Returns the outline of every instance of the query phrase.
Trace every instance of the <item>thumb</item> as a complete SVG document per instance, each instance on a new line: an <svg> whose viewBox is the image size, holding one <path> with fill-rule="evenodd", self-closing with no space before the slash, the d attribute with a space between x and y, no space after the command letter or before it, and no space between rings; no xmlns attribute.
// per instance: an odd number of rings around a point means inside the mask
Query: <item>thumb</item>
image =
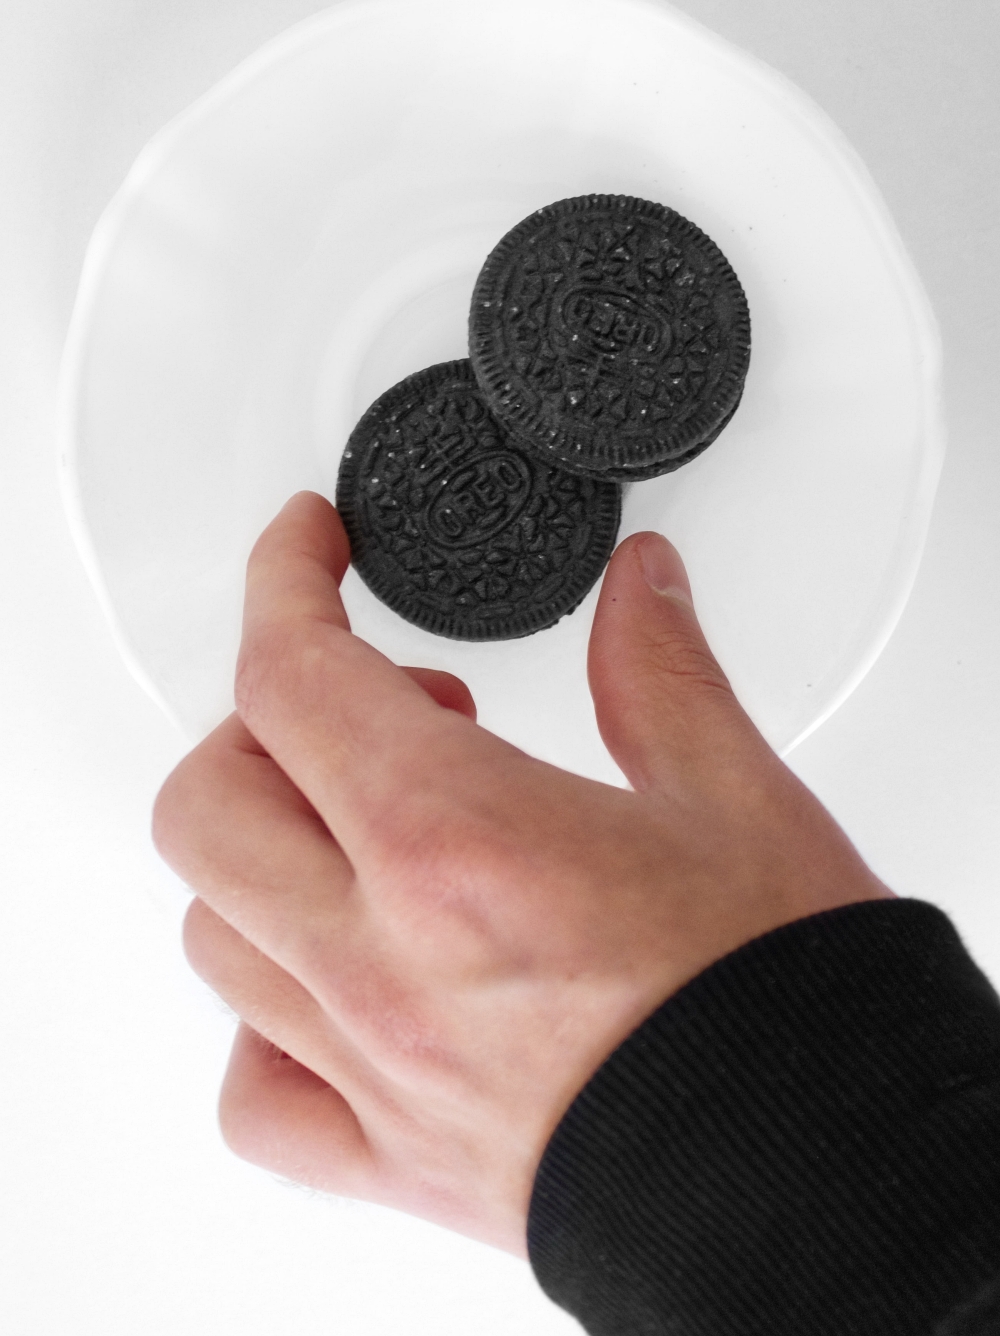
<svg viewBox="0 0 1000 1336"><path fill-rule="evenodd" d="M604 578L590 640L587 672L601 735L612 756L636 791L688 787L699 773L717 773L719 765L730 770L768 747L734 696L728 680L711 651L698 622L685 569L676 549L658 533L644 532L628 537L614 552Z"/></svg>

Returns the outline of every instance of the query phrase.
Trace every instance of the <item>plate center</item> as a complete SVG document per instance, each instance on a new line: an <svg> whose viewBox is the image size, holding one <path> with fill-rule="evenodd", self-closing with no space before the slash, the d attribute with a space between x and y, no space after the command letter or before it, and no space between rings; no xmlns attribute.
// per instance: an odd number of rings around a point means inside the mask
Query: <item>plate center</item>
<svg viewBox="0 0 1000 1336"><path fill-rule="evenodd" d="M425 289L411 296L395 309L383 314L362 353L354 377L352 405L356 421L382 393L410 375L438 363L468 357L468 320L472 289L477 274L463 272L447 278L431 280Z"/></svg>

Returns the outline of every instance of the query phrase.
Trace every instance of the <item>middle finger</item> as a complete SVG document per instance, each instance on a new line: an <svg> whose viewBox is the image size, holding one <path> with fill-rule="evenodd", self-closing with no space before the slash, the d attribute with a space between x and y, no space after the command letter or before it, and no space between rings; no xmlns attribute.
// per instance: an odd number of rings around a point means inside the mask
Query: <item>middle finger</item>
<svg viewBox="0 0 1000 1336"><path fill-rule="evenodd" d="M328 956L331 939L343 943L356 916L356 896L352 866L315 810L233 713L179 764L159 792L153 811L153 841L162 857L213 911L257 948L308 987L317 960Z"/></svg>

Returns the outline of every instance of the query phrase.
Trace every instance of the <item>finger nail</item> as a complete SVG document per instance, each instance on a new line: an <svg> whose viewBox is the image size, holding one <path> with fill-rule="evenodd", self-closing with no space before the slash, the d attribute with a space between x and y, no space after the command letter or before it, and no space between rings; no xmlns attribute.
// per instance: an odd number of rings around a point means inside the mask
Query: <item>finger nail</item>
<svg viewBox="0 0 1000 1336"><path fill-rule="evenodd" d="M659 534L650 533L643 536L638 545L640 561L644 577L648 585L659 595L676 599L693 609L693 603L689 581L679 556L669 542Z"/></svg>

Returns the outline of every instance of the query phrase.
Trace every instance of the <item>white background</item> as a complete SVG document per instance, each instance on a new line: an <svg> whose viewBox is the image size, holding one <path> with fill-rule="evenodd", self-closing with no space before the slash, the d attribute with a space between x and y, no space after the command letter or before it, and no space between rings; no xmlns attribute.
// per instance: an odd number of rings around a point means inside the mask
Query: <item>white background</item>
<svg viewBox="0 0 1000 1336"><path fill-rule="evenodd" d="M178 932L187 897L153 852L147 831L154 794L187 747L124 670L72 546L58 501L53 430L55 375L84 249L96 219L149 135L264 41L322 6L304 0L3 0L0 13L0 1023L4 1077L0 1092L0 1330L13 1336L312 1333L492 1336L577 1330L538 1290L526 1264L390 1211L314 1198L236 1160L220 1142L214 1106L235 1022L186 967ZM949 911L980 964L1000 983L1000 445L999 434L1000 136L1000 13L994 0L684 0L680 7L790 76L832 115L860 152L885 196L929 293L944 334L950 443L926 553L911 600L889 647L849 702L791 756L791 764L840 820L879 875L900 893L933 901Z"/></svg>

